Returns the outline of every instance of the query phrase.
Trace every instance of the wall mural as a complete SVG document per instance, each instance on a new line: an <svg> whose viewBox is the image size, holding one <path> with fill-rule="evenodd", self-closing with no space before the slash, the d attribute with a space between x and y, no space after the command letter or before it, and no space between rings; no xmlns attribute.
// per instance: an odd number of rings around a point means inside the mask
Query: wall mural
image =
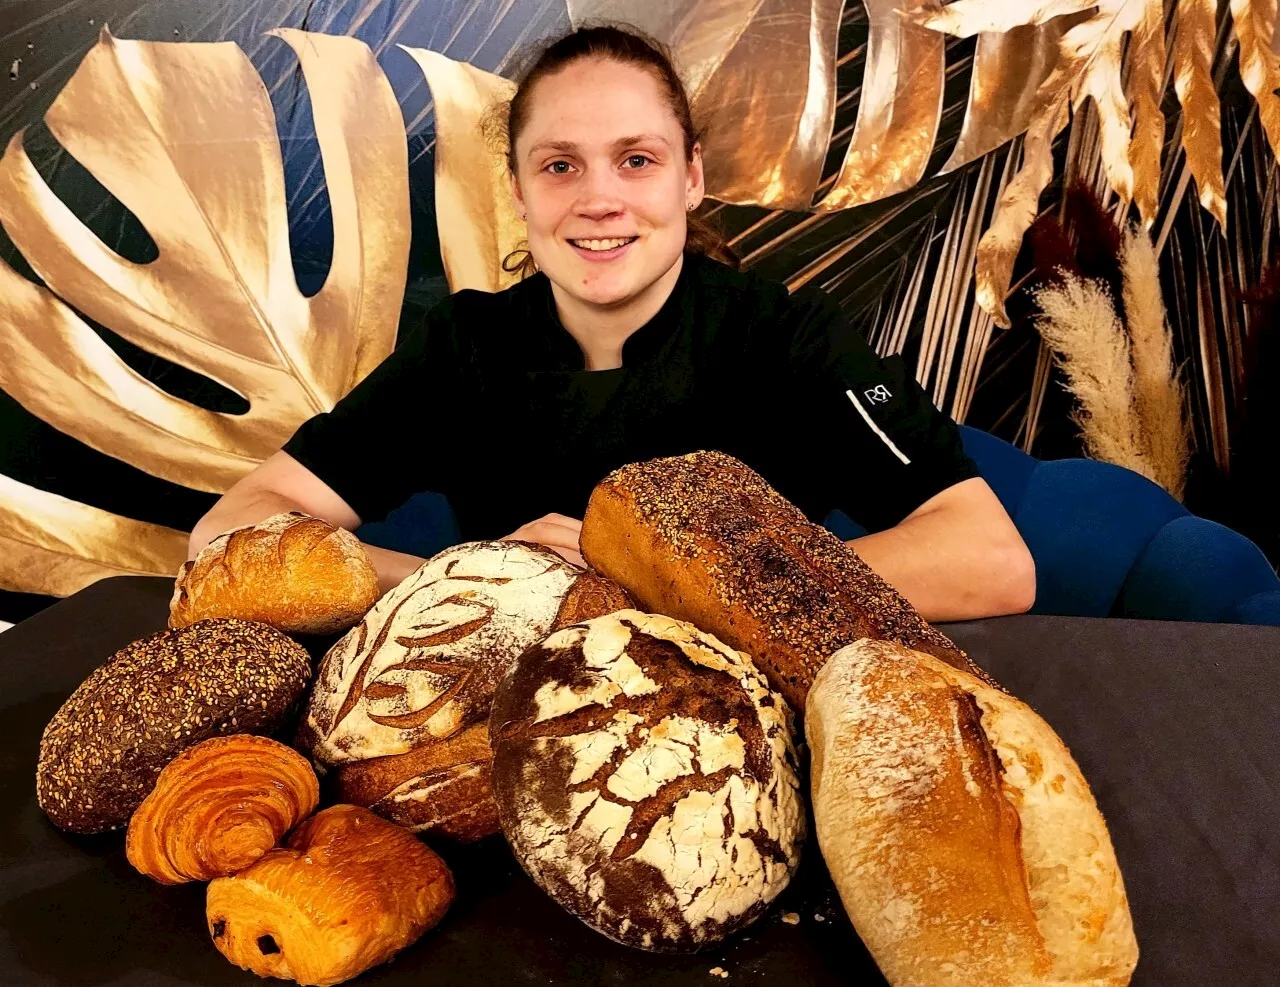
<svg viewBox="0 0 1280 987"><path fill-rule="evenodd" d="M10 66L0 115L0 582L17 612L116 573L173 574L185 556L186 531L214 499L369 372L445 291L510 284L499 260L523 239L488 119L533 44L579 23L628 21L672 46L705 133L708 204L746 264L795 287L814 282L838 297L881 353L904 352L941 408L1045 456L1091 453L1134 468L1276 551L1274 525L1261 506L1263 436L1280 415L1268 384L1280 360L1270 339L1277 202L1273 153L1280 138L1280 61L1273 52L1277 0L954 0L668 0L642 5L614 0L263 0L257 3L76 1L54 8L22 3L0 12L0 62Z"/></svg>

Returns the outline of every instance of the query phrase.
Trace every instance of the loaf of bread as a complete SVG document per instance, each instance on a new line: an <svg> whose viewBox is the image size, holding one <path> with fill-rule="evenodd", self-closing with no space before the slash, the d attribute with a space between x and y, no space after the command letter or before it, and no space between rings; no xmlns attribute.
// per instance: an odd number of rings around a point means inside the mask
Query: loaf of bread
<svg viewBox="0 0 1280 987"><path fill-rule="evenodd" d="M194 559L183 564L178 575L170 607L169 627L182 627L206 618L229 617L263 622L291 634L325 634L341 632L357 623L378 599L378 578L372 562L355 535L318 518L294 512L277 514L257 524L228 531L211 541Z"/></svg>
<svg viewBox="0 0 1280 987"><path fill-rule="evenodd" d="M310 659L303 647L279 631L264 624L232 619L216 619L158 633L127 646L94 671L63 704L43 732L37 769L37 794L40 807L58 827L85 834L121 827L153 788L163 768L185 749L213 736L230 733L272 733L281 727L310 679Z"/></svg>
<svg viewBox="0 0 1280 987"><path fill-rule="evenodd" d="M798 787L792 713L749 659L687 623L626 609L565 628L523 653L499 686L489 723L494 745L494 791L504 834L525 870L553 899L592 927L621 943L652 950L692 950L712 944L753 921L788 883L797 865L806 822Z"/></svg>
<svg viewBox="0 0 1280 987"><path fill-rule="evenodd" d="M272 850L241 874L215 880L207 887L206 922L215 946L234 964L262 976L289 979L308 985L330 985L344 981L388 960L440 921L456 894L453 879L445 863L413 835L363 808L338 804L308 819L289 836L286 848Z"/></svg>
<svg viewBox="0 0 1280 987"><path fill-rule="evenodd" d="M210 880L242 871L275 847L282 836L315 811L319 802L319 783L308 761L291 748L270 738L246 734L210 738L181 753L162 770L155 786L129 821L126 844L127 859L136 869L163 884Z"/></svg>
<svg viewBox="0 0 1280 987"><path fill-rule="evenodd" d="M1073 758L1051 728L1025 704L932 657L891 643L863 640L837 651L818 674L809 695L805 726L812 759L812 800L821 851L852 922L893 987L1124 987L1137 963L1137 947L1121 876L1104 820Z"/></svg>
<svg viewBox="0 0 1280 987"><path fill-rule="evenodd" d="M336 768L339 796L414 830L469 840L497 832L498 822L490 791L491 753L486 725L496 683L519 654L562 623L632 605L628 597L610 582L569 563L550 550L525 542L492 541L461 544L435 556L388 594L323 658L297 742L319 765Z"/></svg>
<svg viewBox="0 0 1280 987"><path fill-rule="evenodd" d="M803 711L809 685L826 658L839 648L865 637L891 640L928 653L986 680L986 676L949 639L923 620L913 608L834 534L815 524L742 462L720 452L701 452L626 465L610 474L592 491L579 542L588 564L626 589L644 609L684 619L750 656L797 711Z"/></svg>

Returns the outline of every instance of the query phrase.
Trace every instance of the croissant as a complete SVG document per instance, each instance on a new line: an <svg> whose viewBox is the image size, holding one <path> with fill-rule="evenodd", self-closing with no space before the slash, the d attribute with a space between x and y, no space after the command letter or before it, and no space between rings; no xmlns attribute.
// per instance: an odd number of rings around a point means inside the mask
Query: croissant
<svg viewBox="0 0 1280 987"><path fill-rule="evenodd" d="M164 884L209 880L243 871L276 845L282 836L316 809L319 801L319 783L309 763L297 751L268 738L246 734L210 738L182 752L161 771L155 786L130 819L126 841L126 857L137 870Z"/></svg>
<svg viewBox="0 0 1280 987"><path fill-rule="evenodd" d="M453 878L445 863L413 834L361 807L343 804L331 807L310 818L290 836L286 849L273 850L241 874L213 881L208 887L206 917L213 943L232 963L262 976L289 979L308 985L337 984L389 959L439 921L456 895Z"/></svg>

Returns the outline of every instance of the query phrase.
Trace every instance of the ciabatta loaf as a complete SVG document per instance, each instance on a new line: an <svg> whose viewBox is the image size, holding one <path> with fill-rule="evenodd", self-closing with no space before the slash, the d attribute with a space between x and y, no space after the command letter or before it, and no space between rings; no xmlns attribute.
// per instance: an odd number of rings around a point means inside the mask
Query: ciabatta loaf
<svg viewBox="0 0 1280 987"><path fill-rule="evenodd" d="M580 539L583 555L592 567L622 585L644 609L685 620L750 656L795 709L802 710L814 675L833 651L864 637L889 639L934 655L983 679L985 675L946 637L923 620L910 604L831 532L815 524L744 463L720 452L701 452L625 465L599 483L589 499Z"/></svg>
<svg viewBox="0 0 1280 987"><path fill-rule="evenodd" d="M1023 703L936 659L888 642L863 640L837 651L820 671L809 694L805 727L812 760L811 787L819 846L851 920L892 987L1121 987L1129 982L1138 953L1123 883L1104 820L1071 754L1044 720Z"/></svg>

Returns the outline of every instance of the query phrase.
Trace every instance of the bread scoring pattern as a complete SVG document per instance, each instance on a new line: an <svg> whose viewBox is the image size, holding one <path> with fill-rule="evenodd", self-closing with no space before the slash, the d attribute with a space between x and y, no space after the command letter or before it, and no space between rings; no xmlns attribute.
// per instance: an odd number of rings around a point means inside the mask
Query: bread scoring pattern
<svg viewBox="0 0 1280 987"><path fill-rule="evenodd" d="M749 659L689 624L666 617L625 610L558 631L524 654L498 689L490 726L495 751L494 792L503 828L523 866L538 883L571 912L618 941L648 949L694 948L717 940L752 921L786 885L797 864L804 833L804 813L799 793L791 711Z"/></svg>

